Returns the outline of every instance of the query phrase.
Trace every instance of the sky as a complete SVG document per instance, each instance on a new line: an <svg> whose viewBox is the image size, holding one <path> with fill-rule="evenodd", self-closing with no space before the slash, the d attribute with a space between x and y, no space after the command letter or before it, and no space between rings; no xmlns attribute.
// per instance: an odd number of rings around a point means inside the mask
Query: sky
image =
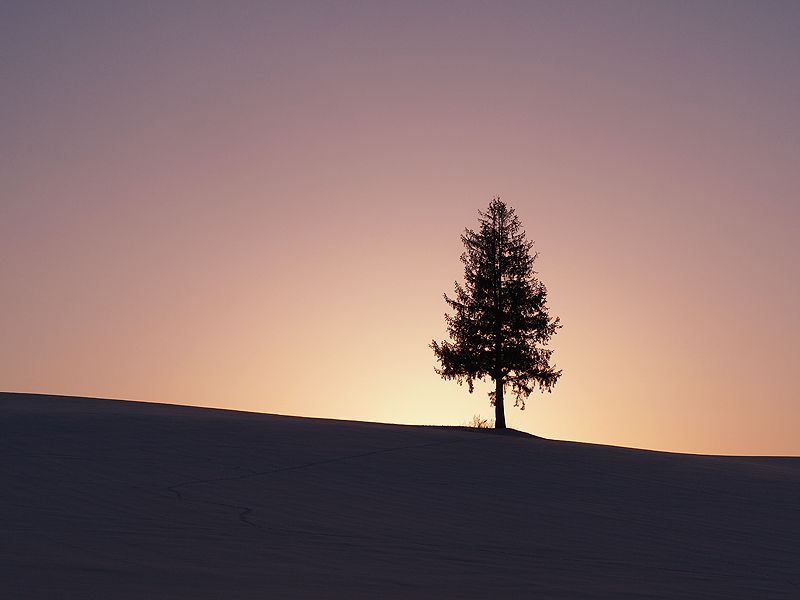
<svg viewBox="0 0 800 600"><path fill-rule="evenodd" d="M508 426L550 438L683 452L800 455L800 276L800 2L735 2L38 2L0 2L0 390L131 399L296 415L415 424L463 424L475 414L492 417L485 384L474 393L436 376L430 341L446 337L443 296L462 275L460 235L496 195L514 207L539 255L536 267L563 326L551 344L562 378L551 394L533 394L524 411L507 407Z"/></svg>

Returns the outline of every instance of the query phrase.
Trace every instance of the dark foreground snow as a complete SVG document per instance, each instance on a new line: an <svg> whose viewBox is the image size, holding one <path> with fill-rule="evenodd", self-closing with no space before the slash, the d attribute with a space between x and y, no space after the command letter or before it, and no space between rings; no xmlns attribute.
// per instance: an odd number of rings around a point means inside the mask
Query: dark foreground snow
<svg viewBox="0 0 800 600"><path fill-rule="evenodd" d="M130 402L0 393L0 596L12 599L125 599L374 598L693 598L800 599L800 458L753 458L680 455L538 439L529 436L447 428L399 426L298 418Z"/></svg>

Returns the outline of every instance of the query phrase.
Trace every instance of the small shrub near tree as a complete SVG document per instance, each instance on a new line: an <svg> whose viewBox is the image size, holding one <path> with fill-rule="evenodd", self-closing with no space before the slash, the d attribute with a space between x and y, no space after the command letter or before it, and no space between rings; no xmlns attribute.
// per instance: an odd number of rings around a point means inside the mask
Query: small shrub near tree
<svg viewBox="0 0 800 600"><path fill-rule="evenodd" d="M472 428L485 429L489 429L494 428L495 424L495 419L486 419L482 418L479 414L475 414L469 421L464 424L464 426Z"/></svg>

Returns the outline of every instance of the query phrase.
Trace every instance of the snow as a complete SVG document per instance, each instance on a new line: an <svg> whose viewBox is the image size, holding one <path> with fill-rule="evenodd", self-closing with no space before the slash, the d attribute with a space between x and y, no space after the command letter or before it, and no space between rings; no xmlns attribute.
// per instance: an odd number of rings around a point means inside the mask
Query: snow
<svg viewBox="0 0 800 600"><path fill-rule="evenodd" d="M675 454L548 440L513 432L393 425L314 419L133 402L9 393L1 394L0 589L3 597L18 599L125 598L482 598L499 596L549 598L748 598L800 598L800 457L724 457Z"/></svg>

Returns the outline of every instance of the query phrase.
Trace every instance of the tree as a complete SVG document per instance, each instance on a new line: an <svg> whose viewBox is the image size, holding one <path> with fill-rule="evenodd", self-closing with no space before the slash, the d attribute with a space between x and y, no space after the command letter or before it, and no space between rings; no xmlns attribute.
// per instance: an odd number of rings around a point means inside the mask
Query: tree
<svg viewBox="0 0 800 600"><path fill-rule="evenodd" d="M460 384L467 382L471 394L474 389L474 381L492 378L496 388L488 395L496 412L495 427L505 429L504 392L508 385L515 394L515 406L524 410L526 400L537 385L541 390L550 392L562 373L549 363L553 351L546 347L550 339L561 326L559 318L551 318L548 312L546 287L537 278L533 266L538 253L530 253L534 242L528 241L513 208L496 198L490 202L486 213L479 211L479 228L477 232L467 228L461 238L466 250L460 256L465 269L463 286L456 281L454 299L444 294L444 299L454 312L445 316L450 341L432 342L431 346L441 366L434 370L445 379L454 379Z"/></svg>

